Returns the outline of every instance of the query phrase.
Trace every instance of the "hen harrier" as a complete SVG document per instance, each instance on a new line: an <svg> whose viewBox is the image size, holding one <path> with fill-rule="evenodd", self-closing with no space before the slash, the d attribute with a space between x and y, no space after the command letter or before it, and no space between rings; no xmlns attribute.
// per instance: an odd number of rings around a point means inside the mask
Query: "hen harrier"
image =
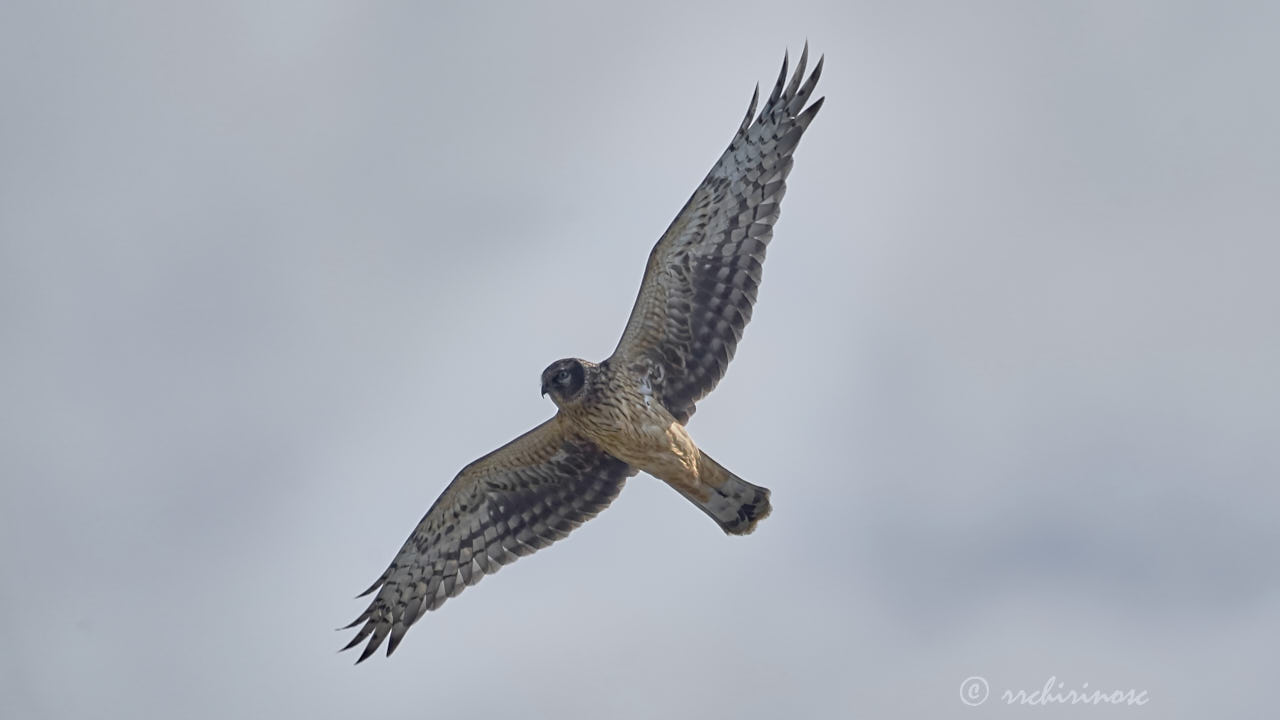
<svg viewBox="0 0 1280 720"><path fill-rule="evenodd" d="M724 374L752 312L764 260L798 141L823 104L822 98L805 107L822 71L822 58L806 80L807 45L788 83L786 58L770 97L756 118L759 86L734 139L652 250L632 313L614 354L599 364L579 359L557 360L541 374L541 388L559 409L555 416L508 444L464 467L424 516L387 569L361 597L379 591L368 607L346 630L364 623L345 651L369 639L357 663L369 658L387 637L390 656L416 619L502 566L562 538L610 504L629 477L642 470L668 483L731 534L748 534L770 513L769 490L744 481L697 448L685 428L697 402L712 390Z"/></svg>

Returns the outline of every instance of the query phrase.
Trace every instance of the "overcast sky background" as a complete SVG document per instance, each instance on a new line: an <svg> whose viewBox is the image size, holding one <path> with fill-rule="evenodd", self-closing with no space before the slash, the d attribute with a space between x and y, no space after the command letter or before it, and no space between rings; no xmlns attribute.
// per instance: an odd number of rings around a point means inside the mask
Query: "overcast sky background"
<svg viewBox="0 0 1280 720"><path fill-rule="evenodd" d="M465 717L1223 717L1272 714L1280 632L1280 289L1279 4L1151 2L1008 3L765 3L512 6L411 3L4 3L0 17L0 715L6 718ZM828 101L799 148L754 318L727 377L690 423L699 444L746 479L773 488L774 514L749 538L731 538L648 475L633 478L613 507L560 544L503 570L417 624L395 656L353 667L340 627L366 607L352 597L378 576L433 499L463 465L551 415L537 377L556 357L606 357L624 324L650 247L728 142L751 96L805 40L828 61L818 90ZM1039 689L1053 676L1070 688L1146 690L1145 708L1006 708L1001 691ZM986 677L992 697L977 711L960 703L962 680Z"/></svg>

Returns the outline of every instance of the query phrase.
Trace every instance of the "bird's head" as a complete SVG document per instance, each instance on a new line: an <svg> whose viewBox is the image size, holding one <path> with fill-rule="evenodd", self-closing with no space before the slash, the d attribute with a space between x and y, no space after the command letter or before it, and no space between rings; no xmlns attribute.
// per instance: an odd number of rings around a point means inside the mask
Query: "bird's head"
<svg viewBox="0 0 1280 720"><path fill-rule="evenodd" d="M583 389L586 379L586 363L580 359L569 358L555 361L543 371L541 378L541 389L544 396L549 394L558 407L573 400Z"/></svg>

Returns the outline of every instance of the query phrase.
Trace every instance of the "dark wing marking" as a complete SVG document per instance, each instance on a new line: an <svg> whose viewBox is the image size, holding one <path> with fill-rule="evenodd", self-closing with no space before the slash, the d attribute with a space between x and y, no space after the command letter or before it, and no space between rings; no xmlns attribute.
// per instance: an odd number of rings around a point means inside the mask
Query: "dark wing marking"
<svg viewBox="0 0 1280 720"><path fill-rule="evenodd" d="M710 392L723 376L752 313L766 251L779 210L794 151L801 136L823 104L823 98L804 107L821 74L822 58L806 81L807 44L789 84L786 58L774 89L757 118L752 122L759 93L758 86L744 121L729 146L650 253L639 295L622 337L611 358L648 376L654 393L679 421L684 422L693 414L696 402Z"/></svg>
<svg viewBox="0 0 1280 720"><path fill-rule="evenodd" d="M388 636L388 656L395 650L408 628L426 611L433 610L500 567L560 539L609 505L635 470L582 438L566 434L556 416L463 469L428 511L382 576L361 597L379 590L368 608L344 630L364 623L345 651L370 638L357 663L369 658Z"/></svg>

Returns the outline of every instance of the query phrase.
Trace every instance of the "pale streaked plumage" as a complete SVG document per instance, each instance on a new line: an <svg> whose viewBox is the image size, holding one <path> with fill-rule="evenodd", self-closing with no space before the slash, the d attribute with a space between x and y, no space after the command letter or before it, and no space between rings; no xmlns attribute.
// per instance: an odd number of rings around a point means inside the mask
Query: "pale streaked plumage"
<svg viewBox="0 0 1280 720"><path fill-rule="evenodd" d="M560 409L553 418L463 469L422 519L390 566L364 595L378 591L368 608L349 627L362 626L345 650L369 640L357 663L369 657L388 637L388 654L395 650L408 628L422 615L501 566L561 538L612 502L627 478L641 469L667 482L731 534L747 534L770 512L769 491L742 480L700 451L684 427L699 401L722 379L751 314L761 277L762 265L798 140L822 105L822 98L805 107L821 72L821 59L806 80L807 46L789 83L785 58L779 81L757 117L758 90L733 141L652 250L632 314L615 352L600 365L572 358L555 362L543 373L543 387Z"/></svg>

